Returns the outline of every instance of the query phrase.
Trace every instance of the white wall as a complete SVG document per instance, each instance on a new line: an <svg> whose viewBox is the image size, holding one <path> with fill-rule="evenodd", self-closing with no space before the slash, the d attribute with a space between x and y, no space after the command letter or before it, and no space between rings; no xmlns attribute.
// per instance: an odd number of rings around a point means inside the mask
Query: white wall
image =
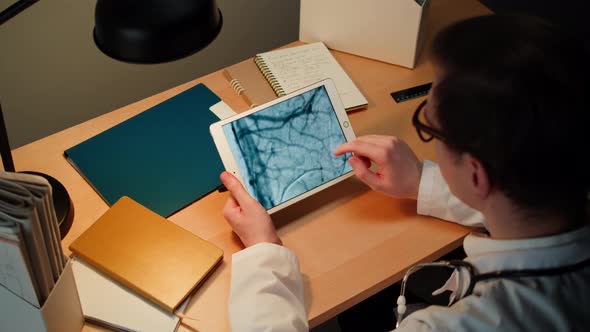
<svg viewBox="0 0 590 332"><path fill-rule="evenodd" d="M137 65L118 62L103 55L95 46L92 38L93 20L95 0L42 0L0 27L0 97L12 148L23 145L58 131L216 70L250 57L256 54L298 39L299 0L217 0L223 15L224 24L221 33L211 45L195 55L172 63L153 65ZM0 0L1 10L16 0Z"/></svg>

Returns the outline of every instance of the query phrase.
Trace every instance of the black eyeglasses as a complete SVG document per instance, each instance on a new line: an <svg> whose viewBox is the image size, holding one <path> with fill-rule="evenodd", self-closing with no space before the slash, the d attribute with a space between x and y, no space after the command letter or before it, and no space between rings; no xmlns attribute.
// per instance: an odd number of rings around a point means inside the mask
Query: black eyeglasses
<svg viewBox="0 0 590 332"><path fill-rule="evenodd" d="M440 131L426 124L426 119L422 111L428 100L424 100L417 108L414 113L412 119L412 125L416 128L418 135L423 142L429 142L436 138L444 142L445 140L444 134Z"/></svg>

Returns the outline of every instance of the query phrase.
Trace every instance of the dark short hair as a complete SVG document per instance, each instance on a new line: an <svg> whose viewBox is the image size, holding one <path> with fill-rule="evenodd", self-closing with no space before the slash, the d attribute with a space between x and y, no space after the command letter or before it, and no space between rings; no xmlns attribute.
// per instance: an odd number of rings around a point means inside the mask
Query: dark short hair
<svg viewBox="0 0 590 332"><path fill-rule="evenodd" d="M582 161L588 153L589 114L588 90L590 75L590 58L579 40L572 34L535 17L508 15L491 15L473 18L451 25L440 32L434 40L431 50L433 63L443 73L442 78L433 91L437 118L446 137L445 143L457 153L468 152L482 161L493 185L518 205L529 210L563 216L579 217L587 212L590 168Z"/></svg>

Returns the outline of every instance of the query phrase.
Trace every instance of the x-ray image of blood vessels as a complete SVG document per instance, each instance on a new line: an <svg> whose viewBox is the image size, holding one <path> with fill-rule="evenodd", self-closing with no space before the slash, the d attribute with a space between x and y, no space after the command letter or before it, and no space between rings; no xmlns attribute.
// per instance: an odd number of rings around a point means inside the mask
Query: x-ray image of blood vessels
<svg viewBox="0 0 590 332"><path fill-rule="evenodd" d="M236 159L241 176L248 192L267 209L269 209L351 171L351 167L346 161L350 155L334 157L333 152L337 146L345 142L345 137L340 127L332 105L324 87L319 87L223 126L223 130L228 140L232 152Z"/></svg>

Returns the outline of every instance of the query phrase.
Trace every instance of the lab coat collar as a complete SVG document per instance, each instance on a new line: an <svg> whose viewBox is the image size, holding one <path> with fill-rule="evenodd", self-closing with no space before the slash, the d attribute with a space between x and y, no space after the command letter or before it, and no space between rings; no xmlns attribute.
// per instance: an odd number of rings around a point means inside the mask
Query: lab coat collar
<svg viewBox="0 0 590 332"><path fill-rule="evenodd" d="M572 231L552 236L518 240L498 240L481 233L473 233L467 236L464 241L464 249L467 255L466 261L474 265L478 274L497 271L531 269L540 269L571 265L590 258L590 244L587 240L590 236L590 224ZM449 306L457 299L462 298L467 290L471 276L464 269L454 271L445 284L440 288L434 291L433 296L450 290Z"/></svg>
<svg viewBox="0 0 590 332"><path fill-rule="evenodd" d="M586 225L569 232L551 236L526 239L510 240L500 240L491 238L483 234L474 233L467 236L464 241L464 249L467 255L466 261L472 263L476 268L478 273L484 273L502 270L535 269L552 268L562 266L571 265L590 258L590 225Z"/></svg>

